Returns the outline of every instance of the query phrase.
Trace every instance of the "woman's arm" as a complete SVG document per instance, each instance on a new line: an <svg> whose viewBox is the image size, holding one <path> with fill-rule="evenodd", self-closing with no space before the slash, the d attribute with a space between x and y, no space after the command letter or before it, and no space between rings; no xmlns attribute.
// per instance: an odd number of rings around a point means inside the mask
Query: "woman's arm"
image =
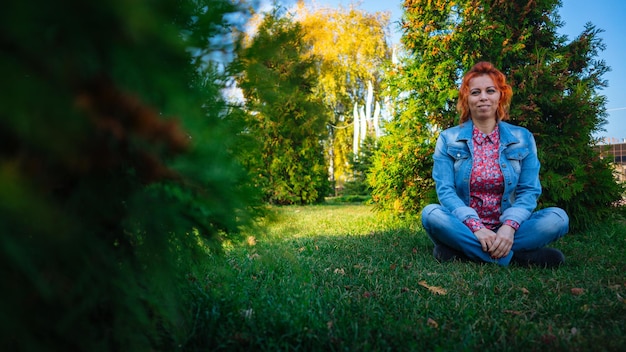
<svg viewBox="0 0 626 352"><path fill-rule="evenodd" d="M504 211L501 217L501 221L512 220L520 224L525 220L528 219L537 206L537 201L542 191L539 178L540 164L537 153L537 147L533 135L527 130L525 130L525 139L527 142L528 152L520 162L520 171L517 185L514 191L514 199L512 202L512 206Z"/></svg>
<svg viewBox="0 0 626 352"><path fill-rule="evenodd" d="M469 152L460 150L456 151L449 151L448 143L443 132L439 137L437 141L433 157L434 161L432 175L436 185L436 190L439 202L459 219L463 222L470 218L479 219L478 215L475 210L468 206L459 196L457 192L455 180L456 177L454 167L455 162L461 162L463 158L470 158Z"/></svg>

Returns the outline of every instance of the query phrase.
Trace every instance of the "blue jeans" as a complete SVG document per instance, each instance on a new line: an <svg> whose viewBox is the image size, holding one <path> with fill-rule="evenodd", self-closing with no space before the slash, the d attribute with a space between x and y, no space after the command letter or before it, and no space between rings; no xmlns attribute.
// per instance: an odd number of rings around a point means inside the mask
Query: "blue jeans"
<svg viewBox="0 0 626 352"><path fill-rule="evenodd" d="M513 245L511 250L507 256L499 259L492 259L489 253L483 251L479 241L470 229L444 207L438 204L431 204L422 209L422 225L435 245L442 244L463 253L472 260L477 261L496 263L502 266L507 266L510 262L515 251L521 251L532 250L541 248L565 235L569 228L569 219L565 211L559 208L553 207L542 209L535 212L526 221L522 222L515 234Z"/></svg>

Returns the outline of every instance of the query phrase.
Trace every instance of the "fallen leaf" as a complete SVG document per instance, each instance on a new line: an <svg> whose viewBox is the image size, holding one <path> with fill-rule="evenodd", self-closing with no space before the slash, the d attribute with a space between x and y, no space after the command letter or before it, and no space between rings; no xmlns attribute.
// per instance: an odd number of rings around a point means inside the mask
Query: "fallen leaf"
<svg viewBox="0 0 626 352"><path fill-rule="evenodd" d="M576 296L584 294L584 289L582 288L573 288L572 287L571 292L574 295L578 295Z"/></svg>
<svg viewBox="0 0 626 352"><path fill-rule="evenodd" d="M392 271L396 269L397 265L395 263L390 265L390 270L392 270Z"/></svg>
<svg viewBox="0 0 626 352"><path fill-rule="evenodd" d="M434 319L430 318L428 318L427 323L427 325L433 328L438 328L438 324Z"/></svg>
<svg viewBox="0 0 626 352"><path fill-rule="evenodd" d="M519 289L521 290L523 294L529 294L530 292L529 290L523 287L524 288Z"/></svg>
<svg viewBox="0 0 626 352"><path fill-rule="evenodd" d="M544 344L551 344L556 341L556 337L557 338L552 332L552 326L548 326L548 333L541 336L541 338Z"/></svg>
<svg viewBox="0 0 626 352"><path fill-rule="evenodd" d="M504 310L503 312L507 314L517 315L521 315L522 313L522 312L514 310Z"/></svg>
<svg viewBox="0 0 626 352"><path fill-rule="evenodd" d="M557 337L555 335L551 334L546 334L542 336L541 335L541 339L544 344L548 345L553 344L556 340Z"/></svg>
<svg viewBox="0 0 626 352"><path fill-rule="evenodd" d="M342 268L336 268L334 271L335 274L344 275L345 275L345 270Z"/></svg>
<svg viewBox="0 0 626 352"><path fill-rule="evenodd" d="M417 250L414 246L414 248L412 248L412 252L413 254L417 254Z"/></svg>
<svg viewBox="0 0 626 352"><path fill-rule="evenodd" d="M433 286L428 285L425 281L420 281L418 284L423 287L427 288L431 293L442 295L446 295L447 293L447 291L441 287Z"/></svg>

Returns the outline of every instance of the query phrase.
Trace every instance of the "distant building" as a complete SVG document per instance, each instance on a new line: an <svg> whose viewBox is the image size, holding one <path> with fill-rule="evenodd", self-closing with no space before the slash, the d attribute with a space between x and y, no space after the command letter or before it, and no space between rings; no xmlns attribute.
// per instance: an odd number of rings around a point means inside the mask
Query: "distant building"
<svg viewBox="0 0 626 352"><path fill-rule="evenodd" d="M620 181L626 181L626 141L622 140L618 142L618 140L614 138L605 138L606 144L600 144L595 147L600 153L601 158L611 158L615 166Z"/></svg>

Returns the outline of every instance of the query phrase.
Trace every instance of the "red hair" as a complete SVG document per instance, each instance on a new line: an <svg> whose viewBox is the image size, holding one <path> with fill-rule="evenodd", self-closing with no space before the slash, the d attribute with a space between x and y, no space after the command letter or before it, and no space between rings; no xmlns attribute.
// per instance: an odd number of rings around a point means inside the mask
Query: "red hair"
<svg viewBox="0 0 626 352"><path fill-rule="evenodd" d="M476 77L485 75L490 77L501 94L496 114L497 121L508 120L509 116L509 109L513 92L511 86L507 84L505 75L489 62L479 62L472 67L464 76L459 91L459 95L457 105L457 110L460 115L460 123L463 123L471 119L468 101L469 91L469 81Z"/></svg>

